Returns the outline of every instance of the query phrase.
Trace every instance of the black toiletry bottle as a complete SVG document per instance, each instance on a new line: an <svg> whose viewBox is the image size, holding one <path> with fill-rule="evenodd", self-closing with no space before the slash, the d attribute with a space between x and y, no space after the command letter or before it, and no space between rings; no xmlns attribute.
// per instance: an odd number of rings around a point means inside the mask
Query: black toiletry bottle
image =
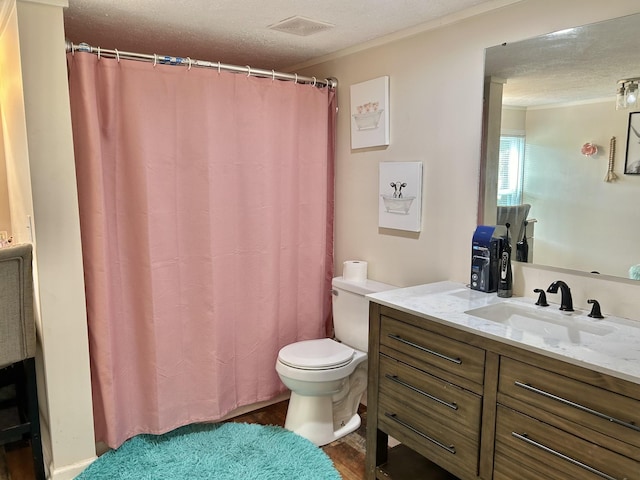
<svg viewBox="0 0 640 480"><path fill-rule="evenodd" d="M507 233L506 237L503 241L500 255L499 274L497 296L505 298L512 297L512 279L511 256L512 251L509 236L509 230L510 224L506 222Z"/></svg>
<svg viewBox="0 0 640 480"><path fill-rule="evenodd" d="M528 262L528 244L526 236L526 230L528 223L527 221L524 221L523 236L522 240L516 244L516 260L520 262Z"/></svg>

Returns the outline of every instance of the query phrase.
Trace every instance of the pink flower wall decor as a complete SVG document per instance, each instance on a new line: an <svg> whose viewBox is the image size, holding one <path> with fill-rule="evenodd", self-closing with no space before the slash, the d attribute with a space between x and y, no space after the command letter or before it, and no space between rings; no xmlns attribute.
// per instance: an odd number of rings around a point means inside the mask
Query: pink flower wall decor
<svg viewBox="0 0 640 480"><path fill-rule="evenodd" d="M589 157L596 154L598 150L597 145L590 143L586 143L582 146L581 151L581 153L585 156L589 156Z"/></svg>

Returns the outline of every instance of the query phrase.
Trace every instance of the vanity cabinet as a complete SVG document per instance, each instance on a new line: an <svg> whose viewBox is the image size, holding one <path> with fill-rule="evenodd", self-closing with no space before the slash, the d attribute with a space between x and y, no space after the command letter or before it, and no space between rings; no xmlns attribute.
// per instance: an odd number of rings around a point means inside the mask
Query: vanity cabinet
<svg viewBox="0 0 640 480"><path fill-rule="evenodd" d="M370 308L369 373L366 471L368 479L431 479L560 480L575 479L640 480L640 385L603 374L462 330L443 323L372 302ZM402 443L397 447L387 448L389 435Z"/></svg>
<svg viewBox="0 0 640 480"><path fill-rule="evenodd" d="M607 384L614 389L618 382L595 374L592 379L579 380L570 376L571 372L563 362L547 358L536 367L502 355L500 363L496 428L494 479L512 479L515 458L520 472L519 478L579 479L640 479L640 402L636 399L606 388ZM559 375L557 371L566 371Z"/></svg>
<svg viewBox="0 0 640 480"><path fill-rule="evenodd" d="M480 446L480 436L485 368L485 350L435 329L429 329L424 320L372 303L370 331L367 448L367 467L369 478L417 478L419 474L428 472L429 478L451 478L448 472L463 480L477 478ZM407 468L412 452L425 457L441 467L425 462L422 470L411 470L403 476L398 476L395 470ZM402 443L397 460L392 461L395 451L388 451L386 444L389 434ZM413 452L402 451L408 446Z"/></svg>

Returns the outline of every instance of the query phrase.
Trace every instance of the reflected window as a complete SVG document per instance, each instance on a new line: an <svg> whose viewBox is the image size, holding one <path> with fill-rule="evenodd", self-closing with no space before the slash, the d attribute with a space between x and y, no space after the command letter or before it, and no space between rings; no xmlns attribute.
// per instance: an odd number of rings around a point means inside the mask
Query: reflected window
<svg viewBox="0 0 640 480"><path fill-rule="evenodd" d="M525 148L525 135L501 135L500 142L498 180L498 185L497 206L505 206L520 205L522 202L522 183Z"/></svg>

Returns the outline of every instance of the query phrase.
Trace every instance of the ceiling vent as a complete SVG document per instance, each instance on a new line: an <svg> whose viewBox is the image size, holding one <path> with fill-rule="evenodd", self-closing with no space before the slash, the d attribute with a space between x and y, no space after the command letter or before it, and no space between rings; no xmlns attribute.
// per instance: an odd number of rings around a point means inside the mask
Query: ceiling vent
<svg viewBox="0 0 640 480"><path fill-rule="evenodd" d="M313 20L301 16L294 16L267 27L270 29L301 36L308 36L336 27L332 24Z"/></svg>

